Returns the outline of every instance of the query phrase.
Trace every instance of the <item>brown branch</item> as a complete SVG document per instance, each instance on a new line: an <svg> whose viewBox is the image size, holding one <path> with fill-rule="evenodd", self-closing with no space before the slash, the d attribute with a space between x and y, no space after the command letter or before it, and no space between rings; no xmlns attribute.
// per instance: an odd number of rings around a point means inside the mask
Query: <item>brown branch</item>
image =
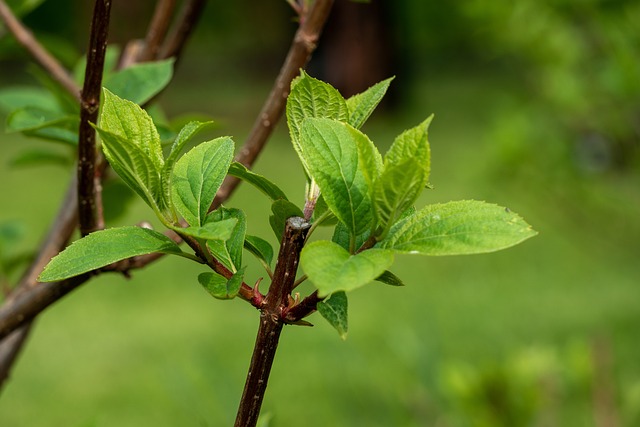
<svg viewBox="0 0 640 427"><path fill-rule="evenodd" d="M155 11L149 26L145 40L144 46L138 57L138 62L143 62L150 61L156 58L160 50L160 46L167 33L176 4L176 0L158 0Z"/></svg>
<svg viewBox="0 0 640 427"><path fill-rule="evenodd" d="M331 10L334 0L315 0L307 15L301 17L301 22L288 53L269 95L255 122L248 138L237 155L235 160L250 168L259 155L284 111L288 94L290 89L291 82L299 73L300 68L305 66L315 49L322 30ZM241 181L233 176L227 176L216 198L227 199Z"/></svg>
<svg viewBox="0 0 640 427"><path fill-rule="evenodd" d="M81 235L84 236L104 226L102 217L98 215L101 196L98 190L101 186L101 177L96 168L96 140L95 131L90 125L97 122L100 103L100 94L107 43L111 4L111 0L95 0L90 33L90 40L87 55L84 84L82 92L79 133L78 160L78 182L79 222Z"/></svg>
<svg viewBox="0 0 640 427"><path fill-rule="evenodd" d="M171 32L164 42L162 47L159 52L158 59L165 59L173 57L179 58L185 45L201 16L207 0L187 0L184 5L179 17Z"/></svg>
<svg viewBox="0 0 640 427"><path fill-rule="evenodd" d="M300 255L310 224L298 217L292 217L287 220L272 283L266 296L260 318L260 324L246 380L235 423L235 427L254 427L257 422L279 340L280 333L284 324L282 317L283 309L289 305L289 297L295 281Z"/></svg>
<svg viewBox="0 0 640 427"><path fill-rule="evenodd" d="M13 13L4 0L0 0L0 17L4 22L17 41L28 51L39 65L46 71L72 95L76 99L80 100L80 89L66 69L40 44L32 34Z"/></svg>
<svg viewBox="0 0 640 427"><path fill-rule="evenodd" d="M16 330L0 343L0 388L9 379L11 368L16 360L28 336L31 329L32 323L27 323L26 325Z"/></svg>

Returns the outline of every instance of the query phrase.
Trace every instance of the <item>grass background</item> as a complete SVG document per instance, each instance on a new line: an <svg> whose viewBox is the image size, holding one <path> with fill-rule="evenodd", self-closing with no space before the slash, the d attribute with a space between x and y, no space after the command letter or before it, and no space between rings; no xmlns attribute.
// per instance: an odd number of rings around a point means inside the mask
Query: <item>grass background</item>
<svg viewBox="0 0 640 427"><path fill-rule="evenodd" d="M517 247L494 254L452 258L399 257L393 270L405 280L407 287L394 288L375 283L350 294L350 336L344 343L316 313L310 318L315 328L286 327L262 411L272 415L271 426L466 426L535 425L594 426L593 392L601 387L599 374L611 381L615 408L625 426L640 422L640 273L637 261L640 233L638 217L640 202L637 175L584 177L579 183L503 178L494 172L496 157L489 136L488 123L500 94L511 89L500 75L459 76L444 73L420 80L402 108L375 115L364 130L384 149L396 134L436 112L430 135L434 191L427 191L418 204L470 198L495 202L523 215L541 234ZM185 260L168 258L136 273L131 280L108 274L93 280L42 314L0 400L0 426L207 426L232 425L258 323L258 313L242 301L221 302L207 296L195 279L202 268ZM20 219L27 229L23 249L35 245L49 225L71 171L58 167L10 168L7 162L23 149L44 144L5 133L0 136L1 220ZM219 120L215 135L231 134L243 140L268 86L240 79L202 82L207 69L195 72L185 63L184 72L161 101L171 114L203 109ZM255 169L275 181L297 202L302 202L304 179L282 124ZM274 240L267 221L268 201L254 190L243 186L228 204L247 211L250 233ZM135 223L152 215L147 208L136 202L114 225ZM592 346L601 341L612 356L611 368L598 369ZM248 282L262 275L254 263L249 263Z"/></svg>

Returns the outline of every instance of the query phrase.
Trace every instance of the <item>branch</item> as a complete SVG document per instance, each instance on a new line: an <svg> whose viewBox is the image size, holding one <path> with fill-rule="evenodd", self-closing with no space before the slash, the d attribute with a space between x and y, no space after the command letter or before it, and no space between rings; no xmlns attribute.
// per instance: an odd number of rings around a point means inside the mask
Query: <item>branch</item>
<svg viewBox="0 0 640 427"><path fill-rule="evenodd" d="M90 125L97 122L100 103L100 95L107 41L110 16L111 0L95 0L90 33L90 40L87 55L84 84L82 92L79 133L78 160L78 182L79 222L81 235L84 236L98 229L103 227L103 218L99 218L97 206L101 204L96 201L101 198L99 192L95 189L100 188L101 178L96 172L96 148L95 131Z"/></svg>
<svg viewBox="0 0 640 427"><path fill-rule="evenodd" d="M250 168L253 164L264 147L275 126L284 112L286 101L290 88L291 82L299 73L300 68L305 66L315 49L322 30L331 10L334 0L316 0L313 4L307 15L301 18L301 22L288 53L269 95L255 122L248 138L240 150L235 160ZM241 181L233 176L227 176L214 202L216 206L220 204L219 199L227 199Z"/></svg>
<svg viewBox="0 0 640 427"><path fill-rule="evenodd" d="M173 57L179 58L185 45L202 14L206 1L204 0L189 0L184 4L179 17L170 34L165 41L160 51L158 59L165 59Z"/></svg>
<svg viewBox="0 0 640 427"><path fill-rule="evenodd" d="M4 0L0 0L0 16L17 41L28 51L39 65L46 71L72 95L76 99L80 100L80 90L73 79L64 67L37 41L33 35L13 13Z"/></svg>
<svg viewBox="0 0 640 427"><path fill-rule="evenodd" d="M143 50L139 53L138 60L140 62L150 61L156 58L159 52L161 44L167 33L171 19L173 13L176 5L176 0L158 0L155 11L148 29Z"/></svg>
<svg viewBox="0 0 640 427"><path fill-rule="evenodd" d="M289 297L295 281L300 255L310 224L298 217L292 217L287 220L272 283L266 296L260 318L260 324L253 353L235 423L235 427L252 427L256 425L269 377L284 322L282 318L283 309L289 305Z"/></svg>

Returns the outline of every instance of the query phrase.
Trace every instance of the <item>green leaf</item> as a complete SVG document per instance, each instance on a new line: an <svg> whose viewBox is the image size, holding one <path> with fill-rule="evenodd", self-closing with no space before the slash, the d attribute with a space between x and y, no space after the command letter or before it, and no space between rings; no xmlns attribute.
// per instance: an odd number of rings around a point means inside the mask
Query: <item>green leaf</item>
<svg viewBox="0 0 640 427"><path fill-rule="evenodd" d="M207 215L206 223L213 222L217 222L229 219L235 219L237 222L231 234L231 236L226 242L217 240L209 240L207 244L213 255L234 272L238 270L242 267L242 258L246 232L246 217L243 211L239 209L221 207Z"/></svg>
<svg viewBox="0 0 640 427"><path fill-rule="evenodd" d="M287 120L291 138L294 148L298 154L306 170L307 170L306 159L302 154L302 149L300 145L300 134L303 123L307 118L328 118L347 122L349 115L349 111L346 103L344 99L337 90L330 85L326 83L311 77L301 69L301 75L292 81L290 93L287 100L286 110Z"/></svg>
<svg viewBox="0 0 640 427"><path fill-rule="evenodd" d="M348 300L345 292L335 292L326 299L317 304L317 310L338 332L340 336L344 341L347 337L348 327Z"/></svg>
<svg viewBox="0 0 640 427"><path fill-rule="evenodd" d="M233 156L234 145L232 140L228 137L220 137L197 146L192 149L176 162L171 180L172 198L173 202L180 215L182 215L189 225L194 226L203 225L210 207L216 194L226 175Z"/></svg>
<svg viewBox="0 0 640 427"><path fill-rule="evenodd" d="M393 273L387 270L384 272L378 277L375 280L388 285L400 287L405 285L403 281L397 276Z"/></svg>
<svg viewBox="0 0 640 427"><path fill-rule="evenodd" d="M537 234L521 217L506 208L484 202L471 200L430 205L413 215L401 220L392 227L387 237L376 245L382 248L391 249L397 252L427 255L456 255L492 252L513 246Z"/></svg>
<svg viewBox="0 0 640 427"><path fill-rule="evenodd" d="M192 121L184 125L176 137L163 167L161 176L162 182L162 187L167 200L171 200L171 182L173 170L177 161L180 157L181 152L184 147L193 137L197 133L204 128L212 124L212 122L204 122Z"/></svg>
<svg viewBox="0 0 640 427"><path fill-rule="evenodd" d="M47 128L59 128L69 132L73 132L74 136L72 140L73 144L77 144L77 131L79 124L78 117L64 112L47 110L37 107L28 106L14 111L7 117L7 132L33 132ZM63 142L69 142L67 137L62 140L56 138L55 140Z"/></svg>
<svg viewBox="0 0 640 427"><path fill-rule="evenodd" d="M416 127L406 131L397 137L385 157L382 171L373 188L373 196L374 214L376 218L376 222L381 228L379 232L381 236L385 235L393 223L395 223L406 209L412 206L429 182L430 164L430 149L428 141L428 128L433 115Z"/></svg>
<svg viewBox="0 0 640 427"><path fill-rule="evenodd" d="M345 224L353 235L361 234L370 227L373 218L369 190L362 172L358 165L359 161L358 157L357 140L367 138L362 133L347 124L328 119L318 119L310 118L303 123L300 142L304 158L308 161L309 172L320 188L326 203L339 220Z"/></svg>
<svg viewBox="0 0 640 427"><path fill-rule="evenodd" d="M243 282L244 269L242 269L236 273L228 280L224 277L214 272L210 272L202 273L198 276L198 280L203 287L214 297L218 299L231 299L237 296Z"/></svg>
<svg viewBox="0 0 640 427"><path fill-rule="evenodd" d="M244 244L244 248L246 249L267 265L265 266L270 266L273 258L274 252L272 246L265 240L259 237L250 235L246 235Z"/></svg>
<svg viewBox="0 0 640 427"><path fill-rule="evenodd" d="M103 89L103 103L100 117L99 128L108 132L119 136L137 147L152 162L155 167L154 169L159 172L162 168L164 164L164 159L159 135L155 126L150 116L138 105L128 100L120 98L106 89Z"/></svg>
<svg viewBox="0 0 640 427"><path fill-rule="evenodd" d="M279 241L281 240L284 232L286 220L291 217L297 216L298 217L303 217L303 213L298 206L284 199L278 199L271 206L272 214L269 219L271 227Z"/></svg>
<svg viewBox="0 0 640 427"><path fill-rule="evenodd" d="M72 162L70 155L42 149L34 150L23 151L11 159L10 164L13 167L37 166L42 165L52 165L69 166Z"/></svg>
<svg viewBox="0 0 640 427"><path fill-rule="evenodd" d="M125 259L150 253L157 252L170 254L185 255L174 241L160 233L149 229L133 226L119 227L94 232L74 242L50 261L38 278L39 282L49 282L61 280L80 275Z"/></svg>
<svg viewBox="0 0 640 427"><path fill-rule="evenodd" d="M317 225L328 226L335 225L339 223L337 219L333 213L332 213L324 200L324 198L321 193L316 202L315 209L312 216L313 220L312 222L315 224L320 220L323 222Z"/></svg>
<svg viewBox="0 0 640 427"><path fill-rule="evenodd" d="M349 291L365 285L374 280L390 267L394 260L393 251L381 249L370 249L352 256L347 251L337 244L329 241L316 241L305 246L301 253L300 263L305 272L318 289L318 296L325 296L338 291Z"/></svg>
<svg viewBox="0 0 640 427"><path fill-rule="evenodd" d="M242 164L234 161L229 168L229 174L242 180L252 185L267 196L273 201L280 200L278 199L288 200L284 192L275 184L263 176L249 170Z"/></svg>
<svg viewBox="0 0 640 427"><path fill-rule="evenodd" d="M100 128L96 127L96 129L101 138L103 151L109 163L114 170L127 185L133 190L160 216L162 215L162 208L167 202L162 200L162 192L160 176L160 172L152 161L142 149L130 141L118 135L109 132Z"/></svg>
<svg viewBox="0 0 640 427"><path fill-rule="evenodd" d="M358 130L367 120L385 95L390 84L394 77L392 77L378 83L359 94L352 96L346 101L349 112L349 116L348 123Z"/></svg>
<svg viewBox="0 0 640 427"><path fill-rule="evenodd" d="M351 253L355 253L363 244L367 240L370 235L370 230L368 229L363 232L364 233L358 235L353 239L350 232L343 223L339 222L336 226L331 240L338 244L346 250Z"/></svg>
<svg viewBox="0 0 640 427"><path fill-rule="evenodd" d="M56 98L46 90L41 88L28 86L15 86L0 90L0 110L9 113L13 111L27 107L37 107L46 111L60 111L62 110Z"/></svg>
<svg viewBox="0 0 640 427"><path fill-rule="evenodd" d="M213 240L226 241L231 237L234 229L238 221L235 217L215 222L206 222L203 226L181 228L177 227L173 228L177 232L188 235L201 240Z"/></svg>
<svg viewBox="0 0 640 427"><path fill-rule="evenodd" d="M174 58L160 61L135 64L110 75L105 81L104 86L113 93L121 97L132 101L137 104L144 104L164 89L171 80L173 73Z"/></svg>

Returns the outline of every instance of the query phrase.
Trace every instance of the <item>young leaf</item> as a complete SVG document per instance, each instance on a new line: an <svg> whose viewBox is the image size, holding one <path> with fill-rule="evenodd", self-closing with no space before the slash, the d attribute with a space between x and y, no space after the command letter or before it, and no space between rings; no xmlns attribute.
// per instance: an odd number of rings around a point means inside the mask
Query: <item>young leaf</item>
<svg viewBox="0 0 640 427"><path fill-rule="evenodd" d="M287 100L286 110L287 120L291 138L294 148L298 154L306 170L307 170L306 159L302 154L302 150L300 144L300 134L303 122L308 118L328 118L343 121L347 121L349 116L349 111L346 103L344 99L337 90L330 85L326 83L311 77L301 69L301 75L292 81L290 93Z"/></svg>
<svg viewBox="0 0 640 427"><path fill-rule="evenodd" d="M244 248L246 249L267 265L265 266L270 266L272 261L274 252L272 246L265 240L259 237L250 235L246 235L244 244Z"/></svg>
<svg viewBox="0 0 640 427"><path fill-rule="evenodd" d="M305 272L318 289L318 296L325 296L338 291L349 291L362 286L376 279L393 263L394 257L392 251L381 249L371 249L352 255L336 243L325 241L316 241L305 246L301 253L301 265Z"/></svg>
<svg viewBox="0 0 640 427"><path fill-rule="evenodd" d="M181 228L177 227L173 228L177 232L188 235L201 240L213 240L226 241L231 237L234 229L238 221L236 218L231 218L215 222L207 222L203 225L198 227L191 227Z"/></svg>
<svg viewBox="0 0 640 427"><path fill-rule="evenodd" d="M221 207L207 215L206 223L223 221L229 219L235 219L237 222L231 233L231 237L226 241L215 240L210 240L207 244L214 256L233 271L239 270L242 266L242 260L243 250L246 232L246 217L243 211L239 209Z"/></svg>
<svg viewBox="0 0 640 427"><path fill-rule="evenodd" d="M378 277L375 280L388 285L393 286L402 287L400 286L405 286L404 282L397 276L393 273L387 270L384 272Z"/></svg>
<svg viewBox="0 0 640 427"><path fill-rule="evenodd" d="M159 135L155 126L151 118L143 109L133 102L121 98L112 93L108 89L103 89L103 96L104 100L101 111L99 126L100 129L119 136L138 148L152 162L155 170L159 173L164 164L164 159Z"/></svg>
<svg viewBox="0 0 640 427"><path fill-rule="evenodd" d="M366 181L358 165L358 160L357 140L364 140L366 136L349 125L334 120L310 118L304 121L301 132L300 144L303 156L307 162L309 172L320 188L326 203L339 220L344 223L353 235L359 235L369 228L373 219L369 191Z"/></svg>
<svg viewBox="0 0 640 427"><path fill-rule="evenodd" d="M377 223L381 228L380 232L383 237L393 223L395 223L403 212L412 205L422 192L429 181L430 165L430 149L428 141L428 128L433 115L418 126L404 132L397 137L385 157L382 171L375 183L373 189L373 197L374 213Z"/></svg>
<svg viewBox="0 0 640 427"><path fill-rule="evenodd" d="M182 150L188 141L192 139L195 134L208 125L212 124L212 122L204 122L192 121L183 126L182 128L177 136L176 136L170 152L166 160L161 173L162 185L166 200L171 200L171 181L173 169L180 156Z"/></svg>
<svg viewBox="0 0 640 427"><path fill-rule="evenodd" d="M114 134L100 128L96 127L96 129L101 138L103 151L109 163L114 170L127 185L133 190L160 216L162 211L161 207L168 203L162 200L162 192L160 176L160 172L150 158L135 144L119 135Z"/></svg>
<svg viewBox="0 0 640 427"><path fill-rule="evenodd" d="M288 218L296 216L301 217L303 216L303 212L294 204L287 200L281 199L276 201L272 204L271 208L273 215L271 215L269 219L271 227L275 234L278 240L282 239L285 227L285 223Z"/></svg>
<svg viewBox="0 0 640 427"><path fill-rule="evenodd" d="M343 340L346 340L348 329L348 300L345 292L335 292L326 299L317 304L317 310L338 332Z"/></svg>
<svg viewBox="0 0 640 427"><path fill-rule="evenodd" d="M198 280L203 287L214 297L218 299L233 299L238 293L243 281L244 269L242 269L236 273L235 273L229 280L215 272L208 272L202 273L198 276Z"/></svg>
<svg viewBox="0 0 640 427"><path fill-rule="evenodd" d="M392 77L378 83L359 94L352 96L346 101L349 112L349 116L348 123L358 130L367 120L385 95L390 84L394 77Z"/></svg>
<svg viewBox="0 0 640 427"><path fill-rule="evenodd" d="M232 159L234 147L233 142L229 137L222 137L200 144L192 149L176 162L171 180L172 200L179 214L183 216L189 225L194 226L203 225L212 202L226 174Z"/></svg>
<svg viewBox="0 0 640 427"><path fill-rule="evenodd" d="M521 217L506 208L483 202L473 201L458 201L428 206L414 214L401 220L392 227L387 237L377 245L381 248L391 249L395 252L428 255L456 255L492 252L513 246L537 234Z"/></svg>
<svg viewBox="0 0 640 427"><path fill-rule="evenodd" d="M108 90L122 98L127 99L137 104L141 105L147 102L165 88L170 81L173 75L173 70L174 58L166 60L136 64L125 68L114 73L108 76L104 85Z"/></svg>
<svg viewBox="0 0 640 427"><path fill-rule="evenodd" d="M76 276L108 265L121 260L154 252L158 252L170 254L185 255L174 241L162 234L149 229L133 226L107 229L92 233L74 242L50 261L38 278L39 282L49 282L61 280Z"/></svg>

